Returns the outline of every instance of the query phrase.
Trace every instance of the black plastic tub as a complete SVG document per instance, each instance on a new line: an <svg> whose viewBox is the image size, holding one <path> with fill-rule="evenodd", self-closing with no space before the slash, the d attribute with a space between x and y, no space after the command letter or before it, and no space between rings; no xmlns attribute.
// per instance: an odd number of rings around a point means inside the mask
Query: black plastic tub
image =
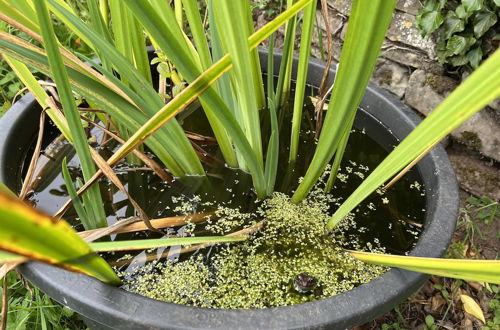
<svg viewBox="0 0 500 330"><path fill-rule="evenodd" d="M157 301L124 291L87 276L72 273L40 263L31 262L18 267L25 277L49 296L80 314L90 327L97 329L205 329L209 328L230 329L279 329L316 328L345 329L367 322L388 311L418 289L429 276L393 268L376 279L345 293L326 299L288 307L248 310L228 310L191 307ZM417 244L410 254L416 256L441 257L449 244L456 222L458 207L458 194L456 178L445 151L441 146L437 146L418 164L417 169L426 190L426 215L423 232ZM32 95L28 94L15 104L0 121L0 180L14 190L19 190L21 179L20 165L37 134L40 109ZM401 141L420 121L419 117L398 100L386 92L370 84L365 94L359 116L367 126L371 123L381 128L367 134L381 144L389 134ZM325 63L313 60L309 64L308 83L313 86L319 86ZM267 68L267 54L265 50L260 50L262 68ZM275 54L276 73L282 55ZM331 69L332 78L335 72Z"/></svg>

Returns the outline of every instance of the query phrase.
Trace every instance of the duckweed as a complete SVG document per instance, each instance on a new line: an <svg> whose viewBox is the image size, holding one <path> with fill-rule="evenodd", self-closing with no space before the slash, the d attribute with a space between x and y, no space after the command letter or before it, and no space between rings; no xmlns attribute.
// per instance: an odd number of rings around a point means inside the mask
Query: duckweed
<svg viewBox="0 0 500 330"><path fill-rule="evenodd" d="M352 258L343 250L343 246L353 246L350 235L344 235L346 229L356 225L352 219L347 219L332 233L325 233L325 225L330 216L329 212L330 204L337 202L333 196L316 190L310 197L299 204L292 204L287 194L275 193L268 199L263 202L255 213L243 213L236 209L221 206L216 212L218 220L210 220L204 228L218 234L225 234L243 226L248 226L264 220L267 224L262 231L252 234L250 240L240 243L215 247L209 252L203 251L174 260L157 260L135 269L132 273L120 273L124 280L123 289L158 300L201 307L235 309L264 308L291 305L326 298L347 291L380 275L385 271L385 267L365 264ZM314 279L314 290L297 290L296 278L304 274ZM376 251L383 251L376 241L362 246L355 244L355 248Z"/></svg>

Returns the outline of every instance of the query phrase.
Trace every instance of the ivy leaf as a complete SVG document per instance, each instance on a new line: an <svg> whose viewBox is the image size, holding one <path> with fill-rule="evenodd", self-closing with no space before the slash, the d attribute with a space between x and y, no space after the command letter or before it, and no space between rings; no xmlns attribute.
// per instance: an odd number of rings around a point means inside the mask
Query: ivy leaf
<svg viewBox="0 0 500 330"><path fill-rule="evenodd" d="M453 66L458 67L458 66L462 66L468 63L469 61L467 57L458 55L457 56L453 56L448 58L447 61L449 63Z"/></svg>
<svg viewBox="0 0 500 330"><path fill-rule="evenodd" d="M484 4L484 0L462 0L462 4L467 12L472 12L477 11L483 8Z"/></svg>
<svg viewBox="0 0 500 330"><path fill-rule="evenodd" d="M479 38L491 28L497 21L497 15L493 12L488 10L484 10L475 15L473 22L474 26L474 35L478 38Z"/></svg>
<svg viewBox="0 0 500 330"><path fill-rule="evenodd" d="M432 0L427 0L419 11L416 20L416 24L423 36L428 36L438 28L443 22L443 15L442 17L441 12L447 0L438 0L440 1Z"/></svg>
<svg viewBox="0 0 500 330"><path fill-rule="evenodd" d="M442 24L444 20L440 12L441 11L428 11L421 14L417 16L417 26L420 30L424 36L428 36L438 28Z"/></svg>
<svg viewBox="0 0 500 330"><path fill-rule="evenodd" d="M452 11L449 11L446 15L443 25L443 29L444 37L445 39L449 39L454 33L463 31L465 27L464 21L458 17L456 13Z"/></svg>
<svg viewBox="0 0 500 330"><path fill-rule="evenodd" d="M439 11L443 8L446 3L446 0L438 0L440 1L432 0L426 0L426 1L423 6L422 10L426 12L435 11Z"/></svg>
<svg viewBox="0 0 500 330"><path fill-rule="evenodd" d="M465 37L457 35L454 35L448 39L447 46L447 52L448 56L453 55L457 55L461 53L465 48L467 45L467 41Z"/></svg>
<svg viewBox="0 0 500 330"><path fill-rule="evenodd" d="M471 13L467 12L464 6L463 5L459 5L455 10L455 12L458 18L467 20L470 17Z"/></svg>
<svg viewBox="0 0 500 330"><path fill-rule="evenodd" d="M481 48L481 47L478 46L469 51L466 55L466 57L468 60L472 68L475 69L478 67L482 59L483 55Z"/></svg>

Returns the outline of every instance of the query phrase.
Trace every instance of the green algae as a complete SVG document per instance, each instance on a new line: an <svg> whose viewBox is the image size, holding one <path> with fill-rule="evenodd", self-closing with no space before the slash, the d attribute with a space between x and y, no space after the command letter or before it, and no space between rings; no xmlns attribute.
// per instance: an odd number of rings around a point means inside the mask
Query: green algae
<svg viewBox="0 0 500 330"><path fill-rule="evenodd" d="M325 225L330 216L329 210L331 204L337 201L332 195L323 193L318 189L300 204L293 204L288 196L282 193L275 193L261 204L255 213L243 213L235 208L221 207L216 211L219 218L210 222L206 227L215 233L226 234L244 225L248 226L264 220L267 224L262 231L253 234L248 241L230 245L219 246L209 254L196 253L178 260L155 261L135 269L134 274L124 273L120 274L124 279L124 289L144 296L163 301L202 307L236 309L265 308L291 305L325 298L344 292L381 275L387 268L365 264L352 258L343 250L343 246L353 246L353 242L344 235L346 229L356 226L353 219L348 219L332 233L325 233ZM315 289L304 294L294 286L294 282L299 274L306 274L315 279ZM364 245L354 244L355 248L374 251L384 251L374 242Z"/></svg>

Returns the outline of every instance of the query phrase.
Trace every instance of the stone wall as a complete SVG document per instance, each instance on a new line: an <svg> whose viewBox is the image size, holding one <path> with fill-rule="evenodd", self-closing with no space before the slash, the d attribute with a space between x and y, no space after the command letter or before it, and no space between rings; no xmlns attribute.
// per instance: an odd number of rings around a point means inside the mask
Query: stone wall
<svg viewBox="0 0 500 330"><path fill-rule="evenodd" d="M423 115L426 115L440 103L459 83L458 79L446 74L444 69L436 60L433 40L421 36L415 25L415 17L421 5L418 0L400 0L382 48L382 55L379 59L372 78L373 82L388 90ZM472 117L452 133L452 137L458 141L492 159L500 162L500 103L498 100ZM338 61L347 26L348 17L350 12L350 0L328 0L331 29L334 38L334 59ZM318 35L315 30L314 40L313 55L320 58ZM323 16L318 9L317 18L320 26L324 31L325 27Z"/></svg>

